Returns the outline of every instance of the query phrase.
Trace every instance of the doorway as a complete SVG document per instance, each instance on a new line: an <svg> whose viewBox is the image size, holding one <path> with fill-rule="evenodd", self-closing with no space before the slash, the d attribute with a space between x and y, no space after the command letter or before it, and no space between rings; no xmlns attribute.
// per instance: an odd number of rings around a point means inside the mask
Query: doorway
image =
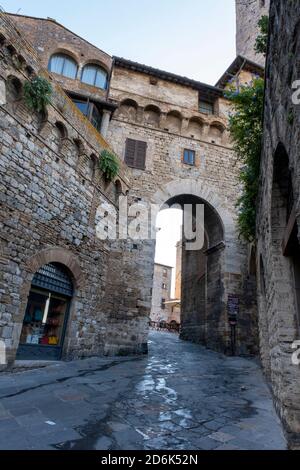
<svg viewBox="0 0 300 470"><path fill-rule="evenodd" d="M31 286L24 318L17 355L17 360L60 360L62 356L66 328L68 320L71 301L73 296L73 285L70 274L64 266L58 263L52 263L44 266L34 275Z"/></svg>

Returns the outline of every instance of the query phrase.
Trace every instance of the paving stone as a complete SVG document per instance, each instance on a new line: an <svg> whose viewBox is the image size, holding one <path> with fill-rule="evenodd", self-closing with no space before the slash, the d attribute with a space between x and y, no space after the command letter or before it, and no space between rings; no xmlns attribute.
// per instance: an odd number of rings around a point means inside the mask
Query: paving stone
<svg viewBox="0 0 300 470"><path fill-rule="evenodd" d="M37 408L23 405L24 406L17 406L13 407L8 410L11 415L15 417L18 417L26 415L31 415L37 413Z"/></svg>
<svg viewBox="0 0 300 470"><path fill-rule="evenodd" d="M218 421L212 420L213 421L205 422L203 426L209 430L213 431L217 431L224 425Z"/></svg>
<svg viewBox="0 0 300 470"><path fill-rule="evenodd" d="M112 448L113 443L112 439L106 436L102 436L99 440L98 439L95 445L95 450L108 450Z"/></svg>
<svg viewBox="0 0 300 470"><path fill-rule="evenodd" d="M4 431L12 431L16 430L20 428L19 424L14 418L8 417L10 418L5 418L0 420L0 433Z"/></svg>
<svg viewBox="0 0 300 470"><path fill-rule="evenodd" d="M210 435L209 438L214 439L212 440L218 441L224 443L225 443L235 438L234 437L234 436L224 433L219 431L220 432L216 432Z"/></svg>
<svg viewBox="0 0 300 470"><path fill-rule="evenodd" d="M229 444L224 444L220 446L215 449L215 450L220 451L226 451L243 450L237 446Z"/></svg>
<svg viewBox="0 0 300 470"><path fill-rule="evenodd" d="M65 363L56 369L51 368L51 379L48 385L44 385L47 368L42 371L30 371L12 375L18 389L26 389L24 384L30 382L34 374L35 387L34 394L29 392L1 400L0 413L11 412L15 415L0 419L0 448L54 449L78 450L91 449L105 450L110 449L188 450L235 449L285 449L286 444L281 427L272 404L272 398L256 363L247 359L239 359L232 369L232 360L195 345L179 341L176 337L162 333L151 333L152 343L149 356L142 359L137 370L125 357L122 363L122 371L126 376L126 380L115 382L119 369L110 366L105 372L105 379L110 387L104 395L94 390L89 394L83 393L92 378L98 385L103 383L102 366L114 363L115 358L99 359L95 358ZM255 408L256 397L261 404L261 392L271 406ZM243 383L247 389L244 393L247 405L243 405L238 393ZM179 368L184 374L171 374L170 370ZM147 380L147 391L143 392L140 385ZM220 389L220 380L222 385L222 393L218 396L215 391ZM52 421L57 424L51 427L46 421ZM191 394L191 386L198 391ZM58 381L65 377L63 384ZM233 411L237 418L232 419ZM76 377L76 388L73 384ZM2 381L0 374L0 390Z"/></svg>
<svg viewBox="0 0 300 470"><path fill-rule="evenodd" d="M218 447L219 444L215 440L211 439L208 437L204 437L202 438L201 438L197 441L198 445L201 450L212 450Z"/></svg>

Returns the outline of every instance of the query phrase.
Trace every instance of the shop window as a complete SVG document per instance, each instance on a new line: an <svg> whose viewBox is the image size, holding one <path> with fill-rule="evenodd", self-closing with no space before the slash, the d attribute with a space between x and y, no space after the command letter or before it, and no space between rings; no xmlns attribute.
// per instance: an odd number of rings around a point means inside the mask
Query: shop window
<svg viewBox="0 0 300 470"><path fill-rule="evenodd" d="M42 267L35 275L32 282L22 328L19 347L17 355L19 359L52 359L57 360L61 358L65 332L68 317L70 302L73 295L73 285L68 273L62 265L54 263Z"/></svg>

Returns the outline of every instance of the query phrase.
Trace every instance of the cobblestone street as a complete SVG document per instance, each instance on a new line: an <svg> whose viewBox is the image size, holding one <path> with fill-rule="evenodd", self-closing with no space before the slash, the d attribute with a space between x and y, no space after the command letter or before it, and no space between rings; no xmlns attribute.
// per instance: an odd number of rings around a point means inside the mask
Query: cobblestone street
<svg viewBox="0 0 300 470"><path fill-rule="evenodd" d="M257 361L239 358L228 358L195 345L180 341L177 336L167 333L151 332L150 337L150 352L148 357L95 358L69 363L56 363L43 369L0 375L0 449L97 449L101 450L174 449L198 450L225 449L285 449L286 445L280 424L273 407L271 396Z"/></svg>

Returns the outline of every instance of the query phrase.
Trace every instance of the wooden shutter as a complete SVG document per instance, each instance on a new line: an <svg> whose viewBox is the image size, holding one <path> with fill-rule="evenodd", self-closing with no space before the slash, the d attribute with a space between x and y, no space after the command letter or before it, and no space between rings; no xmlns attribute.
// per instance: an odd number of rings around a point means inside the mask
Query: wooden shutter
<svg viewBox="0 0 300 470"><path fill-rule="evenodd" d="M136 141L136 168L143 169L145 169L146 153L147 147L147 143L142 141Z"/></svg>
<svg viewBox="0 0 300 470"><path fill-rule="evenodd" d="M146 142L131 139L127 139L126 143L125 154L125 163L130 167L144 170L145 168L147 144Z"/></svg>
<svg viewBox="0 0 300 470"><path fill-rule="evenodd" d="M132 139L127 139L126 143L125 156L125 162L128 166L133 167L135 166L135 157L136 141Z"/></svg>

